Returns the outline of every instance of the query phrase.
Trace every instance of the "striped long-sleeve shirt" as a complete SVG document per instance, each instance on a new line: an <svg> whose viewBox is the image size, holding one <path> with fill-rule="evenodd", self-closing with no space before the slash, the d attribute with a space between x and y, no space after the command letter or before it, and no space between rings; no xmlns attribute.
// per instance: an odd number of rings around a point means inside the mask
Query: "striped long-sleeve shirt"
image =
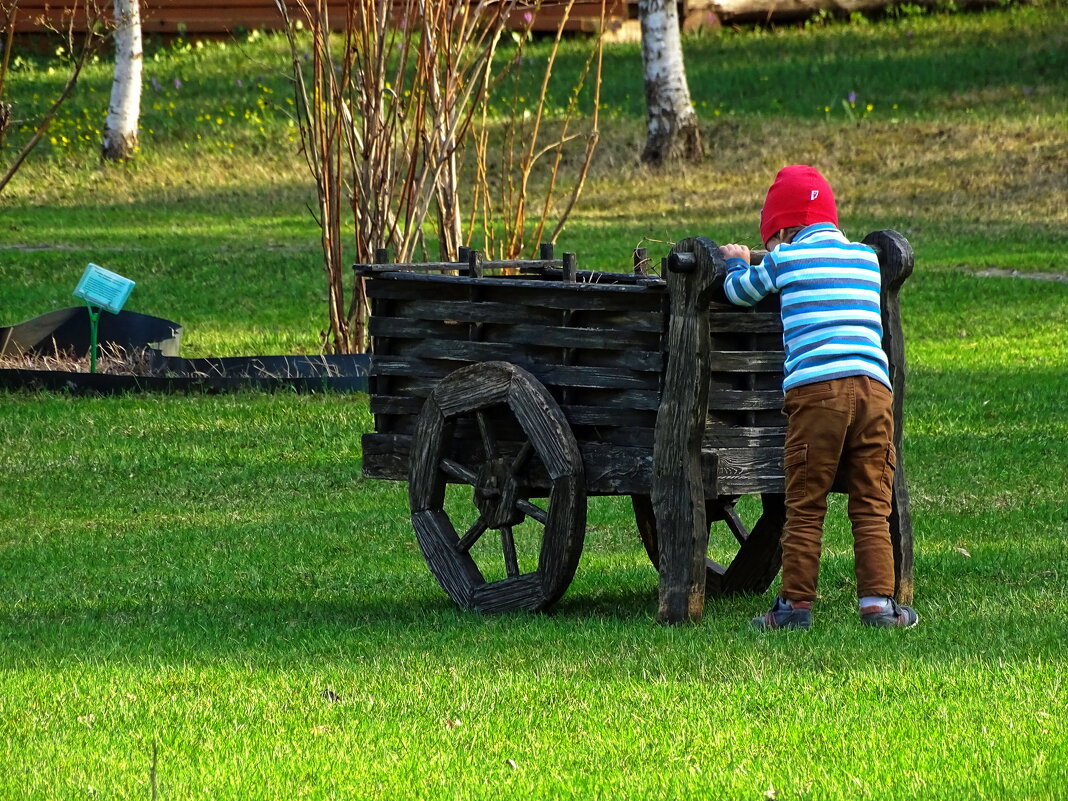
<svg viewBox="0 0 1068 801"><path fill-rule="evenodd" d="M868 246L851 242L831 223L818 223L802 229L790 244L782 244L767 254L760 264L753 266L738 258L728 259L724 288L728 298L737 305L751 306L774 291L780 293L785 346L784 391L806 384L849 376L866 375L891 387L886 356L882 348L882 329L880 309L880 272L877 257Z"/></svg>

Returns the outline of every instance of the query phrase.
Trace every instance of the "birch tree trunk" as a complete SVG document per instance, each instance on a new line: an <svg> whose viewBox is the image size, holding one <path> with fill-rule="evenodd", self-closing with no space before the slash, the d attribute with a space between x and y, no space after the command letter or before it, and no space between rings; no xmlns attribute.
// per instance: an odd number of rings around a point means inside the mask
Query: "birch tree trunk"
<svg viewBox="0 0 1068 801"><path fill-rule="evenodd" d="M115 69L109 107L104 129L101 155L104 160L115 161L125 160L133 156L137 147L143 59L139 0L114 0L115 34Z"/></svg>
<svg viewBox="0 0 1068 801"><path fill-rule="evenodd" d="M697 118L692 106L685 73L676 0L639 0L639 13L641 24L645 95L648 113L647 139L642 157L643 162L656 166L666 163L686 160L696 162L701 160L703 152Z"/></svg>

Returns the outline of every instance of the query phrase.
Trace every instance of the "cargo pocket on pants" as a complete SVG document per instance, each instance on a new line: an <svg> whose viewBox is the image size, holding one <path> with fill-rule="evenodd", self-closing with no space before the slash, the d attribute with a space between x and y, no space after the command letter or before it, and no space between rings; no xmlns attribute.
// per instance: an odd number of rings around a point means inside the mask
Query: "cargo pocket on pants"
<svg viewBox="0 0 1068 801"><path fill-rule="evenodd" d="M786 496L787 500L803 498L807 491L807 462L808 444L801 444L788 447L784 453L784 473L786 485Z"/></svg>

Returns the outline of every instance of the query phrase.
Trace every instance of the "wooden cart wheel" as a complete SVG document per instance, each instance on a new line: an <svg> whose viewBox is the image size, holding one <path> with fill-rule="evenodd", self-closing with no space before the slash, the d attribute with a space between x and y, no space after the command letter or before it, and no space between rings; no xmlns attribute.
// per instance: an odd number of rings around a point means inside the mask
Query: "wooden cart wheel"
<svg viewBox="0 0 1068 801"><path fill-rule="evenodd" d="M487 613L547 609L563 595L575 573L583 545L586 515L586 493L582 459L575 437L559 406L538 380L525 370L505 362L485 362L461 368L440 381L427 399L418 418L410 456L409 499L413 526L428 566L446 593L461 607ZM467 485L471 490L470 499L458 510L455 489L448 491L447 483ZM536 547L537 567L524 573L523 560ZM487 549L487 532L496 531L500 548ZM520 533L537 542L516 541ZM493 581L494 572L504 576ZM531 498L547 499L536 504Z"/></svg>
<svg viewBox="0 0 1068 801"><path fill-rule="evenodd" d="M721 526L724 530L719 537L710 536L710 549L734 554L730 560L706 558L706 597L762 593L768 589L781 567L781 537L785 519L785 498L779 494L762 494L760 498L761 512L750 530L736 508L738 497L726 496L706 500L706 518L712 531ZM654 567L659 568L659 549L655 515L649 495L633 495L632 502L639 533ZM733 544L723 544L733 538Z"/></svg>

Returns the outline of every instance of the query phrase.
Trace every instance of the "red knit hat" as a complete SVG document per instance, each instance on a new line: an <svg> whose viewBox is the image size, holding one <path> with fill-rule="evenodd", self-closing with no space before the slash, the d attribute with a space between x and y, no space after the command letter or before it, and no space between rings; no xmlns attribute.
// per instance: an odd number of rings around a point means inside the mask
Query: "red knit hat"
<svg viewBox="0 0 1068 801"><path fill-rule="evenodd" d="M760 231L762 242L766 244L780 229L831 221L837 227L838 219L834 194L828 182L815 168L804 165L790 165L780 170L769 190L761 212Z"/></svg>

